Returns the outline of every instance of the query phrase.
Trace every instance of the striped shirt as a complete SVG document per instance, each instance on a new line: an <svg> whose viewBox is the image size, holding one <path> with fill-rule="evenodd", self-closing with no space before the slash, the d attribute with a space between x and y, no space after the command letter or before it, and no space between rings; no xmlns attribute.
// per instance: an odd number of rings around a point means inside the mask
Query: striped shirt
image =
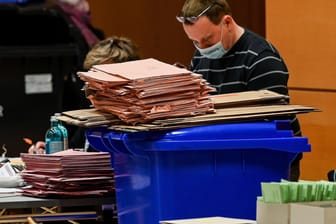
<svg viewBox="0 0 336 224"><path fill-rule="evenodd" d="M210 85L216 88L218 94L254 90L260 90L265 89L280 93L281 94L288 94L287 83L289 74L286 65L275 48L263 38L252 32L245 29L245 32L234 46L229 51L226 55L219 59L208 59L201 55L197 49L192 61L191 70L196 73L202 74L205 79L210 83Z"/></svg>
<svg viewBox="0 0 336 224"><path fill-rule="evenodd" d="M244 33L234 46L221 58L217 59L209 59L201 55L197 49L195 53L190 66L191 71L202 75L208 81L211 86L216 88L218 94L256 90L270 90L281 94L288 95L288 91L287 84L289 76L289 73L285 63L276 48L264 38L246 29ZM294 135L299 136L301 135L300 126L296 116L290 117L292 128Z"/></svg>

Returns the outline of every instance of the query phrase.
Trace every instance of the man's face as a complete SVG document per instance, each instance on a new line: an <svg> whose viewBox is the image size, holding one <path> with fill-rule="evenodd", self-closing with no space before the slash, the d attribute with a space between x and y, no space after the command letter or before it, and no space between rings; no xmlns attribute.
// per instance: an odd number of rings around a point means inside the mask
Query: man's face
<svg viewBox="0 0 336 224"><path fill-rule="evenodd" d="M208 17L205 16L201 16L195 23L191 25L183 24L183 28L189 39L193 41L195 45L196 45L200 48L206 48L211 46L215 44L220 41L221 37L222 25L220 24L216 25L211 22Z"/></svg>

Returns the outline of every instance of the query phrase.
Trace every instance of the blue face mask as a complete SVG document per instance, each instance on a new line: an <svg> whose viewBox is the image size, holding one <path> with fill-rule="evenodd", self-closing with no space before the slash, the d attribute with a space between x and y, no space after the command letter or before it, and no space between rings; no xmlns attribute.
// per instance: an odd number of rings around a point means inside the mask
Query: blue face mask
<svg viewBox="0 0 336 224"><path fill-rule="evenodd" d="M194 44L196 48L201 54L207 58L212 59L218 59L224 56L228 51L229 50L224 49L223 45L222 44L222 29L221 31L221 37L219 41L215 44L207 48L200 48L195 44ZM223 29L223 25L221 28Z"/></svg>

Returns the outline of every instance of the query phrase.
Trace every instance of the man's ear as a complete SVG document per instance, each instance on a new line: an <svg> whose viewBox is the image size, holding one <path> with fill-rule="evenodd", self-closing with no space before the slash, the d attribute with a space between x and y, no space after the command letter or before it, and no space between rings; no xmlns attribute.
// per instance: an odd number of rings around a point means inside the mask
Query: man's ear
<svg viewBox="0 0 336 224"><path fill-rule="evenodd" d="M232 17L229 15L224 15L222 19L223 26L224 25L229 25L232 21Z"/></svg>

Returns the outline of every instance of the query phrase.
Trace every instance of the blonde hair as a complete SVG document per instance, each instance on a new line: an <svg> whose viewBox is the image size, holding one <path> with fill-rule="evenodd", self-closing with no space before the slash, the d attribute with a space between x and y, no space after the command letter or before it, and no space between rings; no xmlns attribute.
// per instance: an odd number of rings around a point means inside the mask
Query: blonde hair
<svg viewBox="0 0 336 224"><path fill-rule="evenodd" d="M87 54L83 65L84 69L90 69L94 65L101 64L116 63L123 62L140 59L140 55L138 46L132 41L129 38L112 36L101 41L94 45L92 49Z"/></svg>

